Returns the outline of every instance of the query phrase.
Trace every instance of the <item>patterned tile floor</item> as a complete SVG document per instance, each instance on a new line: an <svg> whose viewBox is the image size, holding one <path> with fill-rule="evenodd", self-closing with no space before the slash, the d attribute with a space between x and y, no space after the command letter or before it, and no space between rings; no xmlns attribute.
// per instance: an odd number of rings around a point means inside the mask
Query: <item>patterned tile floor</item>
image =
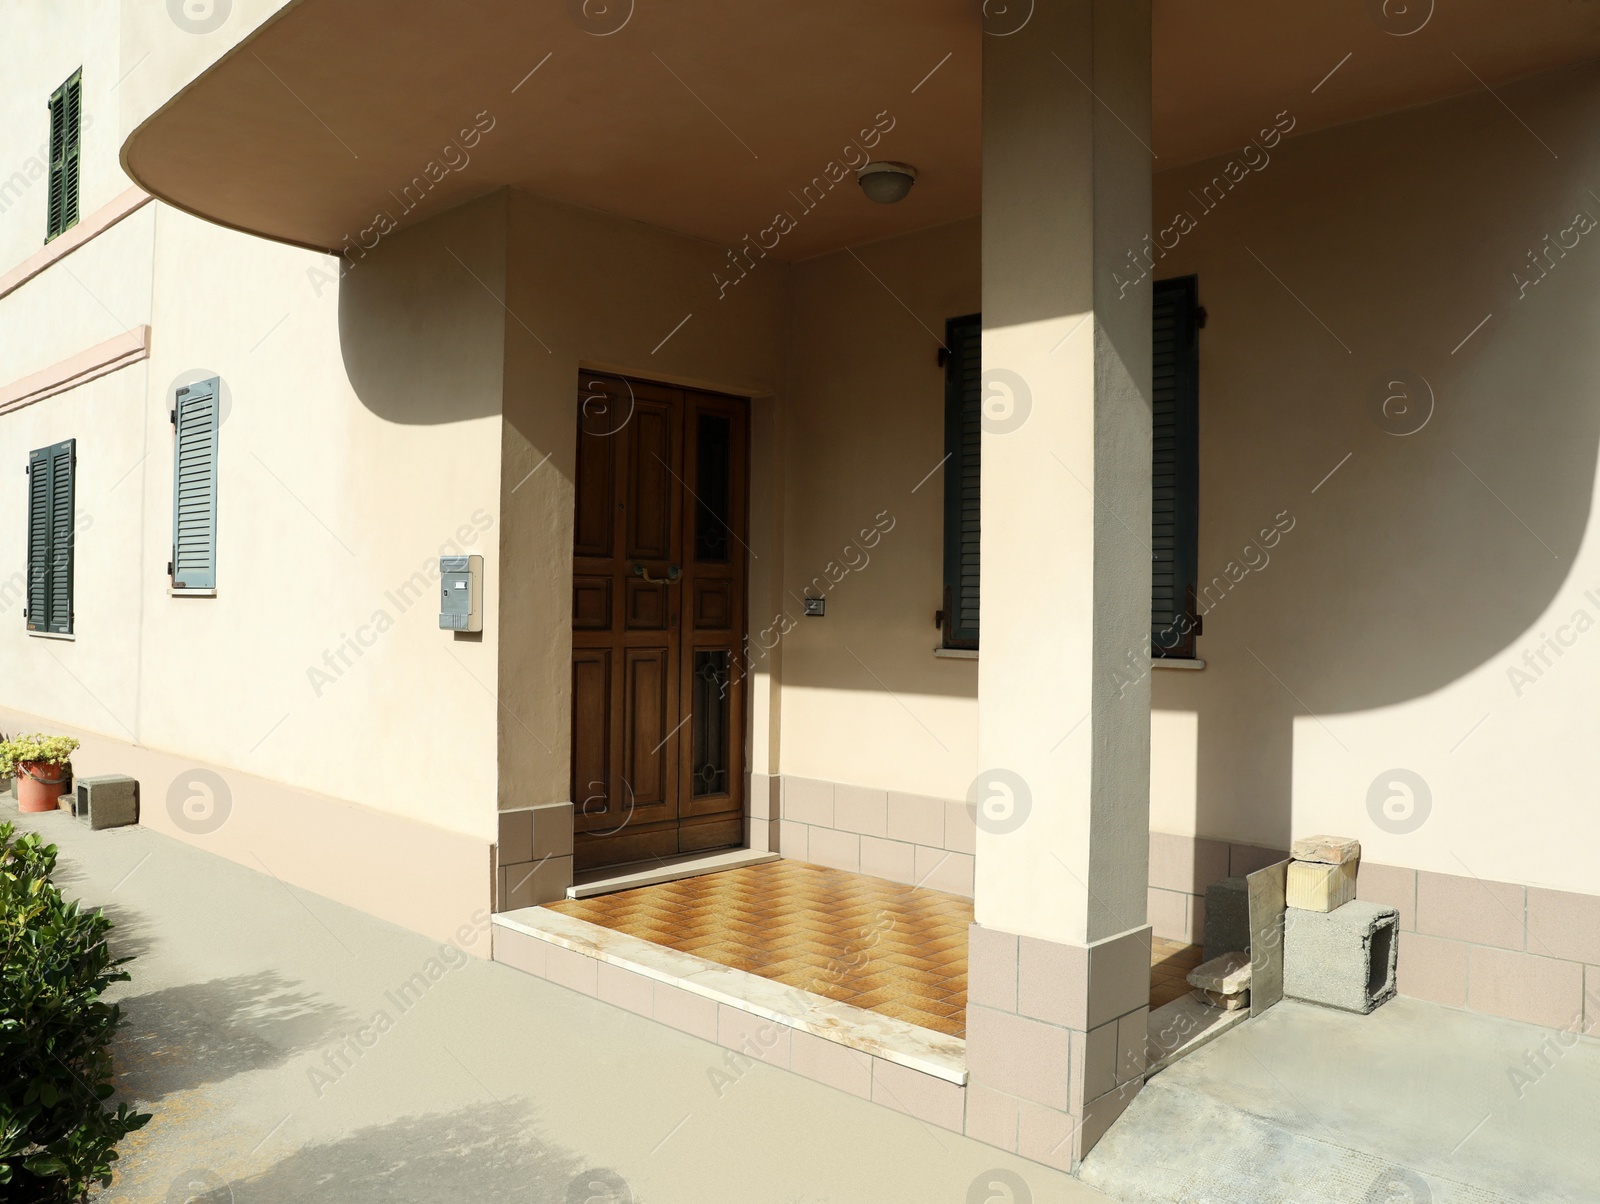
<svg viewBox="0 0 1600 1204"><path fill-rule="evenodd" d="M952 1036L965 1036L967 932L973 913L970 899L790 860L782 860L598 897L553 903L551 909L590 922ZM1182 979L1198 960L1199 950L1159 939L1152 953L1152 1007L1188 989Z"/></svg>

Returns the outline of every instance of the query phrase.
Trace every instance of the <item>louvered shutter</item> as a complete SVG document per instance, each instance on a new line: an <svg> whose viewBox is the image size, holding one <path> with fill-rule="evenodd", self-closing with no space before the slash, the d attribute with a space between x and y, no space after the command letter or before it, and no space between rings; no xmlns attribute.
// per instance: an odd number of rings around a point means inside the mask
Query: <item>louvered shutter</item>
<svg viewBox="0 0 1600 1204"><path fill-rule="evenodd" d="M67 440L29 453L28 592L27 630L71 635L73 628L75 440Z"/></svg>
<svg viewBox="0 0 1600 1204"><path fill-rule="evenodd" d="M49 190L47 200L47 242L78 221L81 160L82 71L76 73L51 95L49 104L50 148Z"/></svg>
<svg viewBox="0 0 1600 1204"><path fill-rule="evenodd" d="M1197 278L1190 277L1156 282L1153 298L1153 494L1151 638L1152 656L1185 658L1194 657L1198 620L1195 608L1198 559L1198 365Z"/></svg>
<svg viewBox="0 0 1600 1204"><path fill-rule="evenodd" d="M947 647L977 649L979 640L980 494L981 466L981 319L978 314L949 320L946 325L945 468L945 536L943 622L944 643Z"/></svg>
<svg viewBox="0 0 1600 1204"><path fill-rule="evenodd" d="M177 389L173 414L175 426L172 584L175 589L214 589L216 585L217 471L220 382L217 377Z"/></svg>

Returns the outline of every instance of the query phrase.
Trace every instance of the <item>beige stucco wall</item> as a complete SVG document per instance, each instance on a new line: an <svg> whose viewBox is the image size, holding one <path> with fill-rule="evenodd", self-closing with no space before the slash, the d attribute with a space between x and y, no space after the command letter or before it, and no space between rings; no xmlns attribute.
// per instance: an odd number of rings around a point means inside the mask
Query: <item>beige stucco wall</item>
<svg viewBox="0 0 1600 1204"><path fill-rule="evenodd" d="M1600 203L1595 199L1600 72L1587 66L1501 88L1502 103L1483 93L1253 151L1245 177L1206 213L1197 196L1222 163L1157 177L1157 230L1184 209L1198 221L1157 267L1159 277L1197 272L1209 322L1201 337L1201 577L1242 576L1209 611L1199 646L1204 672L1156 675L1153 828L1282 846L1289 836L1324 831L1360 836L1369 861L1593 892L1600 888L1590 851L1600 833L1588 753L1600 700L1600 640L1571 628L1599 621L1600 549L1591 523L1600 432L1600 360L1593 334L1600 311ZM1367 801L1396 768L1418 774L1433 802L1425 823L1407 834L1373 820ZM1431 384L1433 418L1412 435L1392 434L1379 419L1383 382L1408 374L1421 401L1416 418L1391 422L1399 431L1419 423ZM1519 298L1530 251L1563 230L1576 245ZM1523 683L1507 676L1546 635L1572 644ZM1283 513L1295 524L1268 552L1259 533ZM1592 230L1578 238L1573 216L1581 211Z"/></svg>
<svg viewBox="0 0 1600 1204"><path fill-rule="evenodd" d="M940 638L933 619L943 600L944 372L937 360L947 319L979 311L979 222L973 220L806 261L795 268L792 350L793 398L783 429L786 464L783 588L776 613L788 615L792 629L782 639L782 773L947 798L964 797L976 768L976 662L934 658ZM827 598L824 617L803 618L799 599L809 592Z"/></svg>
<svg viewBox="0 0 1600 1204"><path fill-rule="evenodd" d="M505 572L499 599L504 637L500 665L500 805L511 809L570 798L570 732L572 513L579 366L690 385L752 398L753 428L769 431L782 389L787 301L787 265L763 259L723 297L712 273L728 273L725 248L636 223L507 191L509 222L501 551ZM774 506L756 497L753 504L766 520L752 534L751 614L771 607ZM748 682L752 695L770 696L770 675L757 668ZM766 727L756 734L755 769L760 773L767 762ZM752 482L753 495L772 489L770 476Z"/></svg>

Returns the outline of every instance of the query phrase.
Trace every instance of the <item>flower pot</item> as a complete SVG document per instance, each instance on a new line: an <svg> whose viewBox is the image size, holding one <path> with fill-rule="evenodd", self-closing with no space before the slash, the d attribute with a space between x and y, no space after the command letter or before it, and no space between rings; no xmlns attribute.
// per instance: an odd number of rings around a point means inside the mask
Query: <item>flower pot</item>
<svg viewBox="0 0 1600 1204"><path fill-rule="evenodd" d="M23 762L19 764L16 782L19 811L26 813L56 811L69 773L67 766L60 763L38 762Z"/></svg>

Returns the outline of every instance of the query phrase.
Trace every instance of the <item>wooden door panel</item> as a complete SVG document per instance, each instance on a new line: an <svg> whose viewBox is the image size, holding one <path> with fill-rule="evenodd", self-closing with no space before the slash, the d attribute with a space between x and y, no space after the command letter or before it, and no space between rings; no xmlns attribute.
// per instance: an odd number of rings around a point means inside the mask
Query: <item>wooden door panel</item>
<svg viewBox="0 0 1600 1204"><path fill-rule="evenodd" d="M635 815L641 819L672 818L676 812L666 774L666 749L672 700L668 688L672 674L669 648L628 648L624 655L623 719L625 736L622 772ZM653 808L654 814L641 814Z"/></svg>
<svg viewBox="0 0 1600 1204"><path fill-rule="evenodd" d="M744 401L649 383L590 374L580 380L573 607L574 800L579 804L575 865L587 869L743 843L745 699L739 655L745 631L747 422Z"/></svg>
<svg viewBox="0 0 1600 1204"><path fill-rule="evenodd" d="M572 741L572 796L577 830L584 831L615 825L618 821L614 813L611 785L612 675L612 655L609 649L583 649L574 651L572 686L573 712Z"/></svg>
<svg viewBox="0 0 1600 1204"><path fill-rule="evenodd" d="M636 407L629 444L630 456L627 498L628 525L625 556L634 561L666 562L673 559L677 542L674 532L678 483L672 470L676 417L675 408L641 400Z"/></svg>

